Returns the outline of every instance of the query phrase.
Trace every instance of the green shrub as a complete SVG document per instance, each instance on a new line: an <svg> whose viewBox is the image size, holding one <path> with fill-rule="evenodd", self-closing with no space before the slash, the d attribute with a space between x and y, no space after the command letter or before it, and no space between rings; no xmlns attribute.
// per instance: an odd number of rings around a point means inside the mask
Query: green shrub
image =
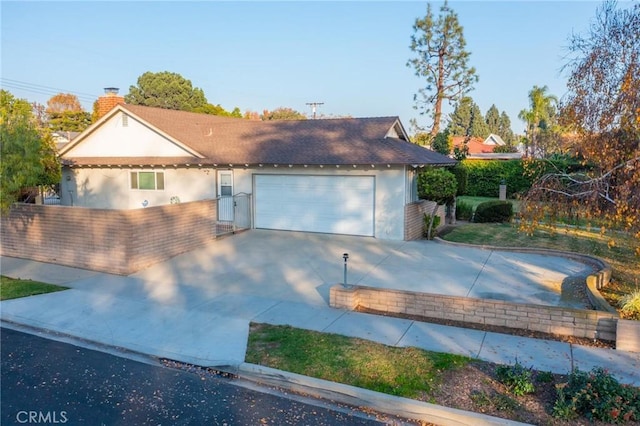
<svg viewBox="0 0 640 426"><path fill-rule="evenodd" d="M476 208L474 217L474 221L480 223L508 222L514 217L513 206L509 201L497 201L489 201L479 204Z"/></svg>
<svg viewBox="0 0 640 426"><path fill-rule="evenodd" d="M456 204L456 219L461 220L466 220L470 221L473 215L473 208L472 204L462 201L458 201Z"/></svg>
<svg viewBox="0 0 640 426"><path fill-rule="evenodd" d="M429 239L430 235L428 231L431 220L431 216L427 214L423 214L424 228L424 235L428 237ZM440 224L442 218L438 215L434 216L434 217L432 229L436 230Z"/></svg>
<svg viewBox="0 0 640 426"><path fill-rule="evenodd" d="M510 366L508 365L501 365L496 368L496 374L498 378L514 395L519 396L535 392L535 387L533 383L531 369L526 368L516 360L515 364Z"/></svg>
<svg viewBox="0 0 640 426"><path fill-rule="evenodd" d="M628 421L640 421L640 389L621 384L604 369L597 367L588 373L576 369L570 374L568 382L556 386L557 398L553 408L553 415L558 418L567 419L584 416L591 420L597 420L612 423L620 423Z"/></svg>
<svg viewBox="0 0 640 426"><path fill-rule="evenodd" d="M636 290L631 293L625 296L621 299L620 304L622 312L630 318L640 320L640 290Z"/></svg>
<svg viewBox="0 0 640 426"><path fill-rule="evenodd" d="M417 176L417 183L418 195L420 199L425 199L435 201L439 204L446 204L454 199L457 189L457 182L455 176L449 171L443 168L428 168Z"/></svg>

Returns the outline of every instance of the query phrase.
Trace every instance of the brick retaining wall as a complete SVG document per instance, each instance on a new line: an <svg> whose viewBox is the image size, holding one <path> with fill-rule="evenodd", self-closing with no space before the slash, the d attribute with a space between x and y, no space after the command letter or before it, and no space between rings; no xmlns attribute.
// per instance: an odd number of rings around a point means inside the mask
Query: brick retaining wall
<svg viewBox="0 0 640 426"><path fill-rule="evenodd" d="M509 327L555 334L615 341L618 315L613 313L591 310L584 310L560 307L524 304L520 304L497 300L471 298L396 290L392 290L361 286L353 286L346 288L341 284L337 284L330 288L330 306L350 310L361 307L379 311L415 315L423 317Z"/></svg>
<svg viewBox="0 0 640 426"><path fill-rule="evenodd" d="M215 199L201 201L129 210L92 209L77 207L22 204L15 204L7 215L2 217L0 234L2 241L0 251L3 256L16 257L105 272L127 275L152 264L185 252L214 239L217 212Z"/></svg>
<svg viewBox="0 0 640 426"><path fill-rule="evenodd" d="M405 220L404 239L405 241L421 239L424 235L424 214L431 215L432 212L436 203L434 201L421 200L405 205L404 214ZM445 206L439 206L437 213L440 218L440 223L439 227L444 226L446 222L445 215Z"/></svg>

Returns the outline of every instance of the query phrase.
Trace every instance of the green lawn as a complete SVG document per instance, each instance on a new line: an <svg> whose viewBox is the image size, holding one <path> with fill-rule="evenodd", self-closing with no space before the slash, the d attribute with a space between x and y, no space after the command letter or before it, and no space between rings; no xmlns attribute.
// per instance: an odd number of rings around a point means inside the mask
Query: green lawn
<svg viewBox="0 0 640 426"><path fill-rule="evenodd" d="M67 289L67 287L65 287L28 280L16 279L4 276L0 276L0 300L6 300L53 292L59 291Z"/></svg>
<svg viewBox="0 0 640 426"><path fill-rule="evenodd" d="M471 359L457 355L430 352L415 348L396 348L360 339L299 329L288 326L278 326L263 324L251 324L246 358L247 362L313 377L342 383L398 396L417 397L424 392L429 393L438 385L442 372L466 365Z"/></svg>

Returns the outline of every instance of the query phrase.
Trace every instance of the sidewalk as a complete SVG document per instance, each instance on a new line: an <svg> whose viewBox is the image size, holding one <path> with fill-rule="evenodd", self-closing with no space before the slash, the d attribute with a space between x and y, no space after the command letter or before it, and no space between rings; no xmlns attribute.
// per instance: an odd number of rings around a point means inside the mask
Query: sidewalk
<svg viewBox="0 0 640 426"><path fill-rule="evenodd" d="M458 354L502 364L513 364L516 360L528 368L565 374L575 368L590 370L596 366L606 368L621 382L640 387L640 354L495 333L340 310L328 307L242 294L221 294L207 300L178 303L171 299L122 297L117 291L107 291L125 286L143 293L146 283L138 278L118 276L17 259L2 258L2 274L76 287L65 291L0 302L1 322L46 330L93 342L154 356L206 366L238 366L244 362L250 321L288 326L361 338L397 347L415 346L426 350Z"/></svg>

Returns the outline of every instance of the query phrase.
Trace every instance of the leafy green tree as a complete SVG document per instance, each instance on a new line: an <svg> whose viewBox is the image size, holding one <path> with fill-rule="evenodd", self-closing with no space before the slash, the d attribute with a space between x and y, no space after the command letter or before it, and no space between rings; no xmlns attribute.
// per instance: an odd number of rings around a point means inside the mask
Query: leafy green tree
<svg viewBox="0 0 640 426"><path fill-rule="evenodd" d="M50 98L47 103L46 113L48 117L48 122L49 128L53 131L76 131L80 132L87 128L91 123L91 114L83 110L80 102L76 95L68 93L58 93Z"/></svg>
<svg viewBox="0 0 640 426"><path fill-rule="evenodd" d="M191 81L176 73L166 71L156 73L150 72L146 72L139 77L136 86L130 86L129 92L125 97L125 102L129 104L163 108L168 109L188 111L194 111L199 108L205 108L208 103L205 97L203 90L192 85Z"/></svg>
<svg viewBox="0 0 640 426"><path fill-rule="evenodd" d="M435 151L444 155L450 155L453 145L453 141L452 137L449 133L448 128L443 131L438 133L431 143L431 149Z"/></svg>
<svg viewBox="0 0 640 426"><path fill-rule="evenodd" d="M272 111L264 110L261 119L265 121L274 120L304 120L308 118L303 114L291 108L285 107L279 107Z"/></svg>
<svg viewBox="0 0 640 426"><path fill-rule="evenodd" d="M530 108L522 110L519 114L519 118L525 122L527 126L526 135L527 133L528 153L534 157L543 157L545 153L545 147L542 142L550 137L549 133L555 131L554 126L557 121L557 115L556 106L558 101L555 96L547 94L548 88L547 86L540 87L535 85L529 93Z"/></svg>
<svg viewBox="0 0 640 426"><path fill-rule="evenodd" d="M230 112L226 110L219 104L215 105L208 103L202 107L198 107L193 110L193 112L202 113L214 115L239 118L243 118L243 115L238 107L236 107Z"/></svg>
<svg viewBox="0 0 640 426"><path fill-rule="evenodd" d="M493 103L487 112L485 116L485 120L487 127L487 129L490 133L502 136L500 133L501 130L500 125L500 113L497 107Z"/></svg>
<svg viewBox="0 0 640 426"><path fill-rule="evenodd" d="M591 167L586 171L572 173L552 172L541 176L526 196L521 211L523 228L530 232L544 216L555 218L578 211L588 218L596 219L600 225L629 232L637 240L636 253L640 257L640 141L640 77L640 3L618 9L615 1L606 1L597 10L588 30L584 33L571 35L569 48L570 54L567 68L570 72L567 95L562 110L563 125L568 126L575 132L574 152L578 152ZM620 233L611 233L613 243Z"/></svg>
<svg viewBox="0 0 640 426"><path fill-rule="evenodd" d="M445 100L450 103L470 91L478 79L475 68L468 66L470 54L466 49L466 43L463 33L463 28L459 23L457 14L451 9L445 0L437 19L434 15L430 3L428 3L425 18L417 19L413 27L414 33L411 38L411 50L416 54L415 58L408 61L406 66L413 67L416 76L425 79L426 85L414 95L415 108L423 115L432 116L433 122L430 133L434 138L440 130L442 115L442 105Z"/></svg>
<svg viewBox="0 0 640 426"><path fill-rule="evenodd" d="M437 203L431 215L430 221L427 232L428 239L431 239L432 230L435 216L438 208L438 204L447 204L452 202L455 198L458 188L457 180L454 174L443 168L429 168L419 174L417 182L419 198L434 201Z"/></svg>
<svg viewBox="0 0 640 426"><path fill-rule="evenodd" d="M431 145L431 143L432 137L430 133L422 132L418 132L413 136L412 141L414 143L423 146L427 146Z"/></svg>
<svg viewBox="0 0 640 426"><path fill-rule="evenodd" d="M24 99L16 99L9 91L0 90L0 151L2 158L0 165L0 211L6 213L12 204L17 201L22 189L40 185L49 185L59 183L61 175L60 165L56 156L53 142L47 129L40 128L32 112L32 105Z"/></svg>

